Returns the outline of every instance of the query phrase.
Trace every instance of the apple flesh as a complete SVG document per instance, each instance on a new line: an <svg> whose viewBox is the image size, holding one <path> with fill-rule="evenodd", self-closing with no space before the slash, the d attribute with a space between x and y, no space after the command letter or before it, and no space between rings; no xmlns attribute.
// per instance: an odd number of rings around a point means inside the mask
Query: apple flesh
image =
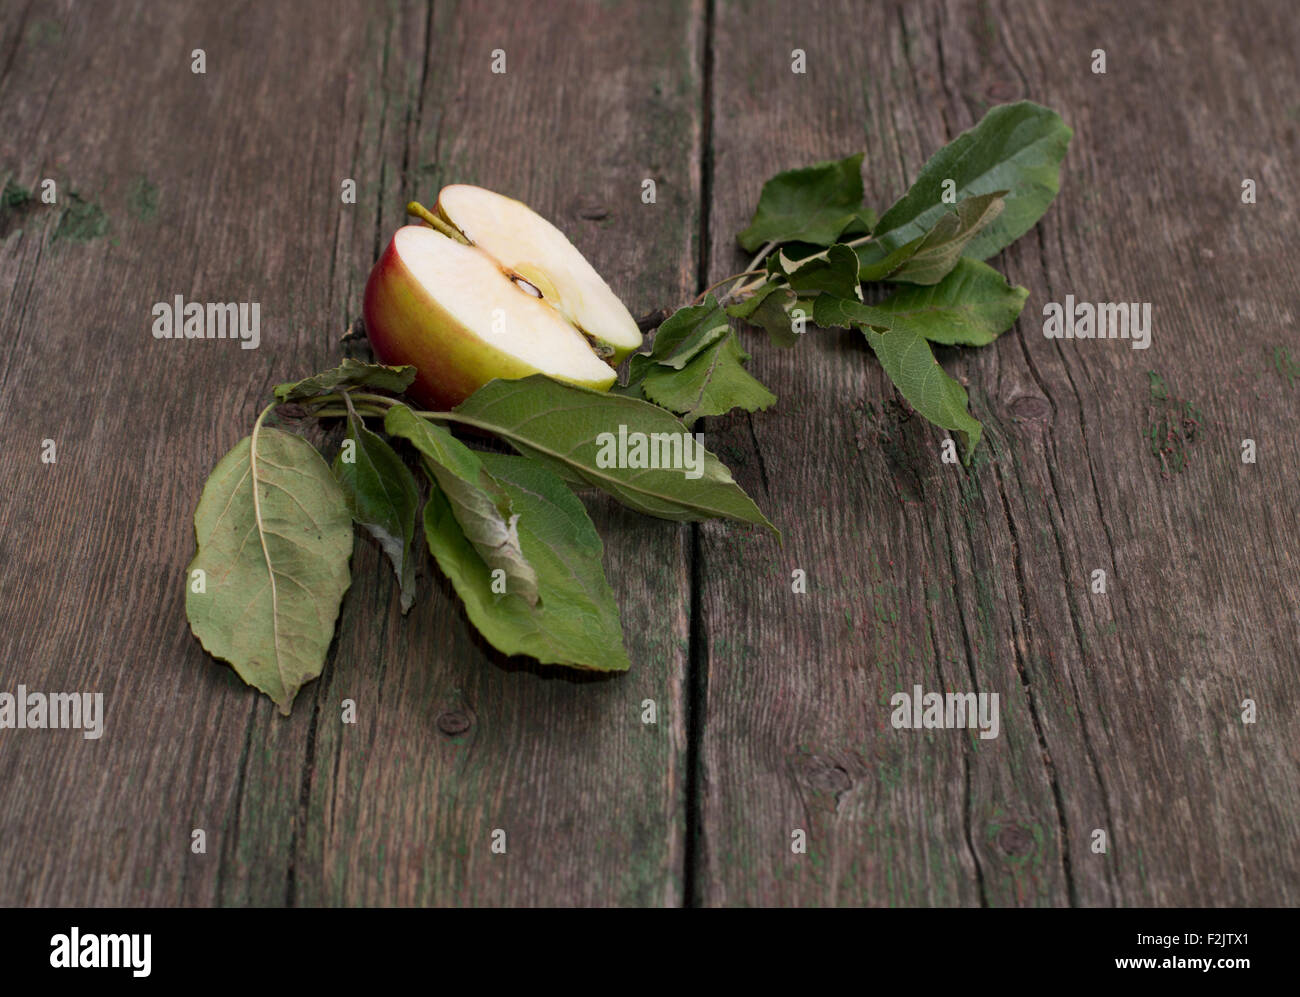
<svg viewBox="0 0 1300 997"><path fill-rule="evenodd" d="M370 274L363 297L366 330L377 357L386 364L415 366L418 374L408 394L430 408L451 409L492 378L515 379L537 373L603 391L614 384L616 365L641 346L642 335L629 312L580 253L559 230L522 203L481 188L455 184L442 190L430 224L400 227Z"/></svg>

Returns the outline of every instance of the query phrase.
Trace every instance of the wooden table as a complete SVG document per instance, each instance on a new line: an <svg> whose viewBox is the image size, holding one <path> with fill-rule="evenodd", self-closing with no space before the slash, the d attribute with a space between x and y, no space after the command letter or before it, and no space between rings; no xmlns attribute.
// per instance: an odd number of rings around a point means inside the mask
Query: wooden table
<svg viewBox="0 0 1300 997"><path fill-rule="evenodd" d="M106 732L0 730L0 904L1274 905L1300 903L1300 449L1296 162L1300 161L1300 24L1286 2L678 3L362 3L7 5L0 26L0 178L38 195L0 217L0 690L103 691ZM884 209L934 151L997 103L1025 97L1058 109L1075 131L1060 196L1039 226L992 262L1031 292L1020 323L989 349L941 351L944 367L967 383L987 436L970 471L939 462L941 434L903 408L860 336L814 330L790 352L747 330L753 370L781 399L770 412L708 420L707 441L785 534L784 546L746 528L653 521L591 496L634 667L625 677L586 679L492 653L430 565L407 618L375 544L359 540L334 650L287 720L197 645L183 615L194 505L214 461L248 431L272 384L334 363L369 269L412 199L459 180L517 195L562 226L637 313L679 304L745 261L734 242L769 174L864 149L868 199ZM152 338L151 305L184 298L261 302L261 348ZM888 698L914 687L999 692L1001 736L892 729ZM1153 346L1045 339L1041 308L1064 297L1153 303ZM57 204L39 202L42 179L56 180ZM356 701L359 723L340 723L342 700ZM794 569L807 571L808 594L791 593ZM656 700L658 724L640 722L644 699ZM657 181L657 203L641 203L643 179ZM507 831L506 854L491 852L492 830Z"/></svg>

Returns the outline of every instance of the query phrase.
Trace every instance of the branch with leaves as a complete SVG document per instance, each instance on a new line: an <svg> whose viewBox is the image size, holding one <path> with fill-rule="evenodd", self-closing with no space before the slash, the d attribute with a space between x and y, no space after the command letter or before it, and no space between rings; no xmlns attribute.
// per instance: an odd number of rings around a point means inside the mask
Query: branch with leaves
<svg viewBox="0 0 1300 997"><path fill-rule="evenodd" d="M716 456L703 450L698 475L657 466L623 467L602 458L602 438L621 425L647 438L686 438L699 418L766 409L777 400L750 372L731 318L765 329L778 347L794 346L807 323L860 330L904 399L930 422L961 435L968 461L982 428L968 410L966 391L937 365L929 344L985 346L1014 324L1028 294L982 262L1030 229L1054 199L1070 131L1055 113L1029 102L999 106L929 160L912 188L881 217L862 203L861 155L781 173L764 184L754 218L737 239L754 260L663 321L648 352L632 355L624 381L605 394L536 375L515 381L493 380L448 412L417 410L403 396L416 370L345 359L337 368L275 388L275 400L211 473L195 513L197 551L187 573L187 616L200 643L288 712L298 689L321 673L349 578L355 524L374 538L397 577L403 613L414 605L417 551L425 546L464 604L469 621L504 655L526 654L543 663L612 672L629 668L617 606L602 565L603 544L574 489L598 489L640 513L679 522L723 518L779 534ZM346 434L331 466L305 438L272 426L278 407L290 405L318 419L343 420ZM516 451L509 455L472 448L452 433L453 426L497 437ZM862 286L873 281L900 285L879 303L867 304Z"/></svg>
<svg viewBox="0 0 1300 997"><path fill-rule="evenodd" d="M942 371L929 344L986 346L1015 323L1028 295L982 261L1004 249L1036 224L1058 192L1060 167L1072 133L1055 112L1027 101L995 107L976 126L933 155L907 193L879 217L862 203L861 154L779 174L764 184L753 219L737 239L744 250L758 253L743 272L719 282L664 323L649 355L633 356L625 392L666 406L689 420L739 407L755 412L776 399L743 369L744 355L732 334L721 331L729 316L765 329L776 346L791 348L807 325L856 329L863 335L902 397L925 419L960 436L968 464L983 428L969 412L966 389ZM862 286L876 282L899 287L874 305L867 303ZM719 298L708 292L727 286Z"/></svg>

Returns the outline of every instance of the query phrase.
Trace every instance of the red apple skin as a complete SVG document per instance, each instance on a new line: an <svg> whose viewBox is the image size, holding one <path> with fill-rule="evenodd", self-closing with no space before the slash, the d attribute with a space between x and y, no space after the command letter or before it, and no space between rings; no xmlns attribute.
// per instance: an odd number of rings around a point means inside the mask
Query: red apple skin
<svg viewBox="0 0 1300 997"><path fill-rule="evenodd" d="M363 312L367 336L378 359L387 365L414 365L418 374L406 393L425 408L447 410L462 402L488 379L479 380L464 368L463 358L468 342L458 345L453 340L468 338L456 332L451 322L438 322L435 316L442 311L415 280L397 253L394 238L389 244L369 275L364 294Z"/></svg>
<svg viewBox="0 0 1300 997"><path fill-rule="evenodd" d="M418 374L406 394L427 409L446 411L456 406L493 378L518 379L537 373L539 369L484 342L452 317L411 273L396 250L396 234L370 273L364 293L363 312L367 334L378 360L388 365L414 365ZM606 391L616 379L612 367L607 378L594 382L574 378L571 383ZM558 373L551 375L569 381Z"/></svg>

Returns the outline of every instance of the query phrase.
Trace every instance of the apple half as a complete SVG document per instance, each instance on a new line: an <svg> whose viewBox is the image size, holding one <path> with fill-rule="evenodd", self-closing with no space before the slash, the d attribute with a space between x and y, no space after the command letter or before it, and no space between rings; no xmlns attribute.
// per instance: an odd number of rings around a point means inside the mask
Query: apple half
<svg viewBox="0 0 1300 997"><path fill-rule="evenodd" d="M626 307L561 231L521 202L478 187L453 184L442 189L432 215L414 203L408 210L425 218L426 224L400 227L369 275L363 305L367 335L378 358L386 364L415 366L418 374L408 393L430 408L452 408L493 378L516 379L536 373L603 391L614 384L617 364L641 347L642 334Z"/></svg>

